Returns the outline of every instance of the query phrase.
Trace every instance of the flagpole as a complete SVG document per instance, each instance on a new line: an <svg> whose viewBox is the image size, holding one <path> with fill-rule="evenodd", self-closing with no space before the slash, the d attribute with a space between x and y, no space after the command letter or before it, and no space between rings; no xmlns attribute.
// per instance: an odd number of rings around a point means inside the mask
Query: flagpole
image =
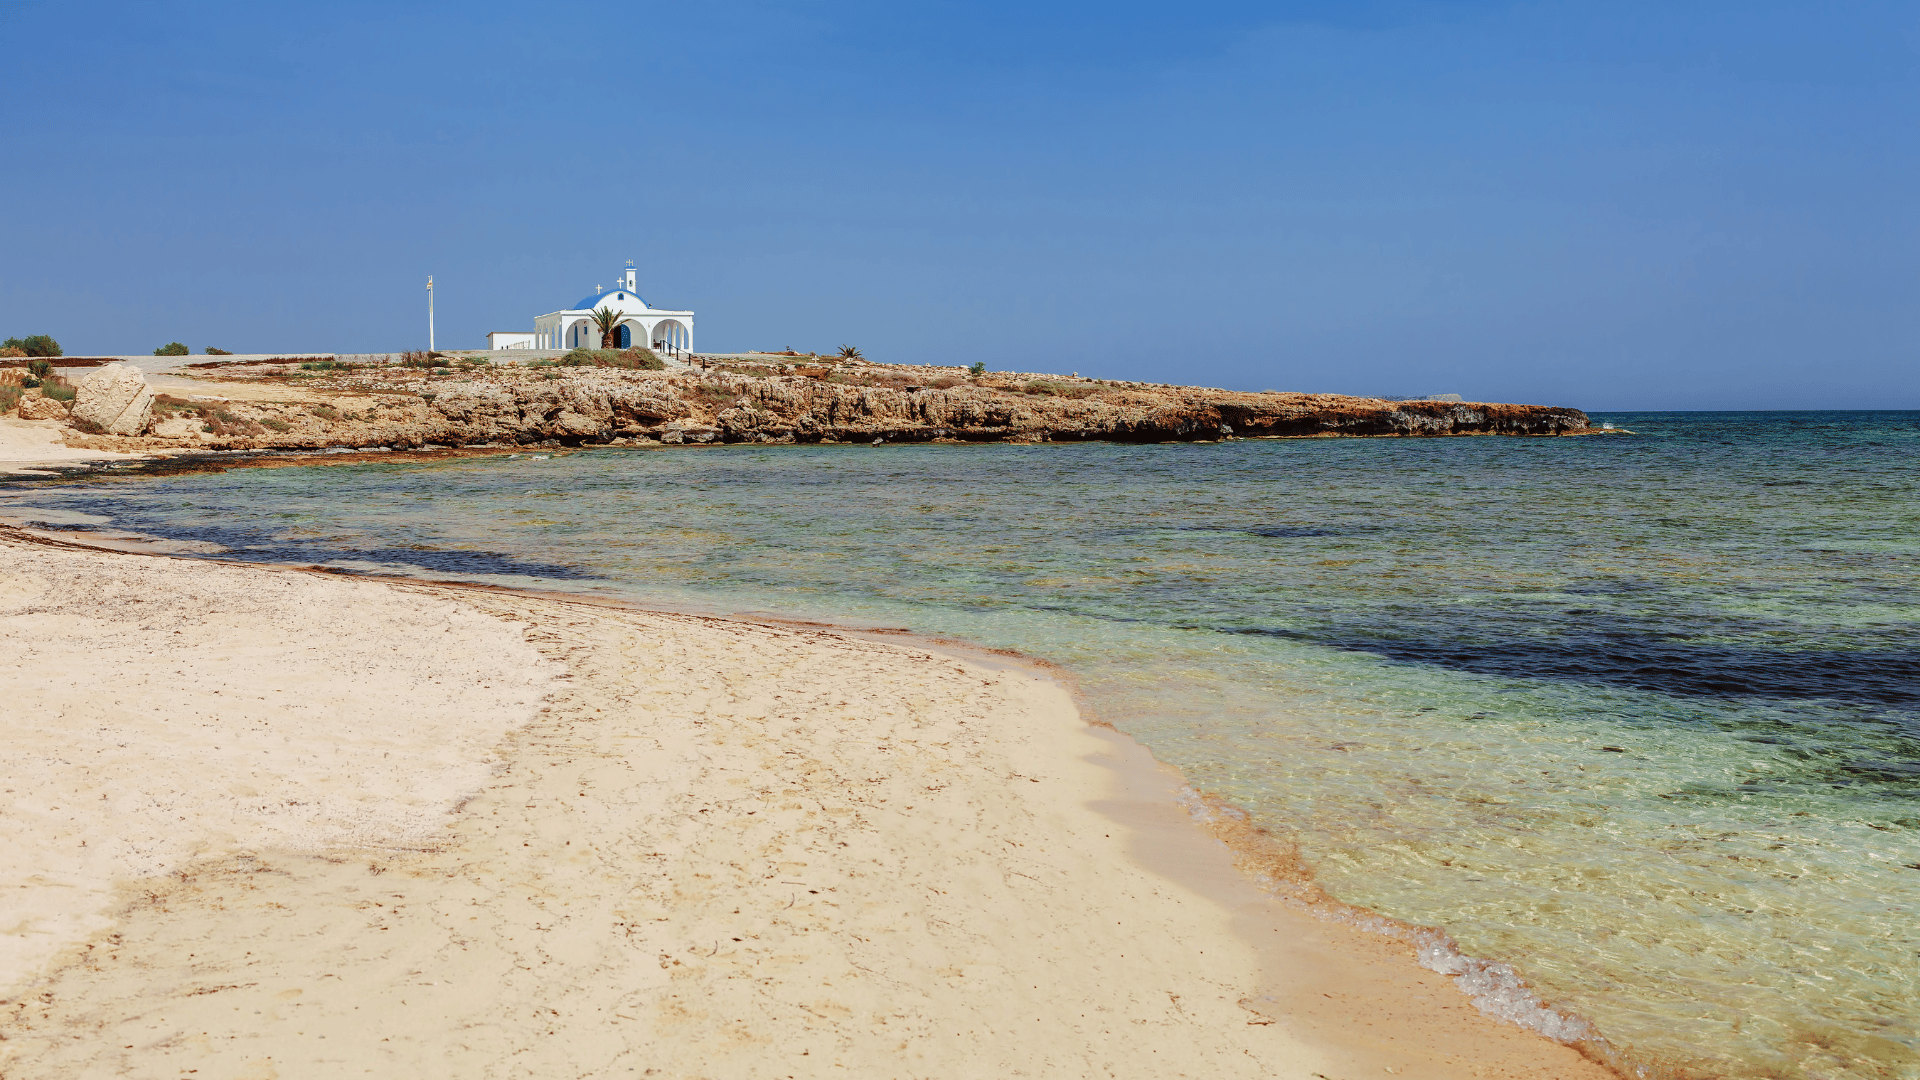
<svg viewBox="0 0 1920 1080"><path fill-rule="evenodd" d="M430 274L427 287L429 305L429 352L435 351L433 305L433 282Z"/></svg>

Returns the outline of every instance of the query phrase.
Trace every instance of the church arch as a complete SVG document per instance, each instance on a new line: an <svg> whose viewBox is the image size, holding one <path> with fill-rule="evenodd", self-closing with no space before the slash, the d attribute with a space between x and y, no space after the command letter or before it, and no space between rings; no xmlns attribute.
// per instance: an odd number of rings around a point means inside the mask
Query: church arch
<svg viewBox="0 0 1920 1080"><path fill-rule="evenodd" d="M690 330L677 319L663 319L653 327L651 339L656 342L661 342L672 349L683 350L690 346Z"/></svg>
<svg viewBox="0 0 1920 1080"><path fill-rule="evenodd" d="M622 348L637 347L649 347L651 340L647 326L644 321L637 318L628 318L623 320L620 326L620 339Z"/></svg>

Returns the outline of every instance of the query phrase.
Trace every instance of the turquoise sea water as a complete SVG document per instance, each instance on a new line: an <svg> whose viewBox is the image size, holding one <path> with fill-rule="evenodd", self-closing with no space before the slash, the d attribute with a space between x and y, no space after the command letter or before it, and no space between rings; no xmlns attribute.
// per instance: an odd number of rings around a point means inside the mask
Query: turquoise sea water
<svg viewBox="0 0 1920 1080"><path fill-rule="evenodd" d="M1561 439L1301 440L1131 446L1099 444L594 450L406 465L373 464L11 484L0 495L0 514L210 541L235 557L586 590L703 607L870 620L1041 655L1073 671L1094 710L1299 846L1323 885L1341 899L1450 933L1468 955L1512 964L1546 1003L1588 1019L1626 1060L1674 1075L1920 1079L1920 413L1611 414L1635 435Z"/></svg>

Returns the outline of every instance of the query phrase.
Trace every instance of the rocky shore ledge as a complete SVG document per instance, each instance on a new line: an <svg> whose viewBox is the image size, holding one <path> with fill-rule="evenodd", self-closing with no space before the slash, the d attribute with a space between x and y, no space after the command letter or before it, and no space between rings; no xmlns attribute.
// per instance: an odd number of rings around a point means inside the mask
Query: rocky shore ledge
<svg viewBox="0 0 1920 1080"><path fill-rule="evenodd" d="M741 362L651 370L488 363L449 358L441 368L332 363L238 364L195 373L150 390L123 364L98 369L79 381L72 405L28 395L18 406L23 417L66 421L68 446L120 451L189 447L234 450L505 445L894 442L1201 441L1252 437L1562 435L1588 433L1588 416L1571 408L1491 403L1387 400L1325 394L1247 392L1017 373L969 374L965 369L826 362Z"/></svg>

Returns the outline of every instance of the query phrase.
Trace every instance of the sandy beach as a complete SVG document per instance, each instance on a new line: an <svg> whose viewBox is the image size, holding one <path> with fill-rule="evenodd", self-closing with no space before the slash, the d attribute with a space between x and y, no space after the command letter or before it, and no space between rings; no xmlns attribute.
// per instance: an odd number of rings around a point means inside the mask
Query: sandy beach
<svg viewBox="0 0 1920 1080"><path fill-rule="evenodd" d="M1086 1076L1575 1078L1612 1076L1571 1049L1481 1015L1444 977L1417 966L1407 946L1282 904L1235 871L1233 852L1179 809L1180 779L1127 739L1082 720L1066 687L1021 664L822 628L747 622L526 595L78 548L9 534L0 541L6 843L0 847L0 1077Z"/></svg>
<svg viewBox="0 0 1920 1080"><path fill-rule="evenodd" d="M139 459L149 455L69 447L63 437L65 426L55 421L36 421L7 416L0 418L0 474L45 472L48 466L72 466L92 462Z"/></svg>

